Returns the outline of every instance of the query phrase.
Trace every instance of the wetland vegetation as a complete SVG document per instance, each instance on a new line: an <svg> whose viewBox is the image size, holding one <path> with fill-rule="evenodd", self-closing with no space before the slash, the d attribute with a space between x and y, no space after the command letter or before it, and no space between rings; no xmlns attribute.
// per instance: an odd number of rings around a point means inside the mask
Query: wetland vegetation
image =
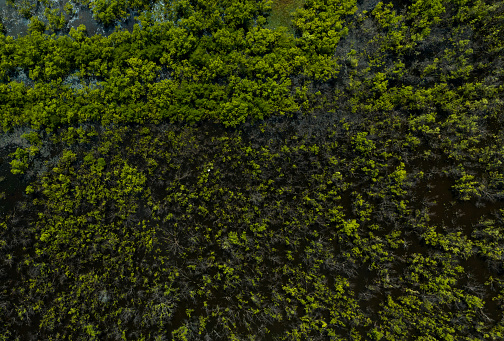
<svg viewBox="0 0 504 341"><path fill-rule="evenodd" d="M397 0L380 2L364 0L189 0L163 1L125 0L63 1L7 0L0 22L0 326L0 340L500 340L504 338L504 42L504 2L491 0ZM16 35L24 29L8 25L26 25L28 34ZM92 23L72 26L78 20Z"/></svg>

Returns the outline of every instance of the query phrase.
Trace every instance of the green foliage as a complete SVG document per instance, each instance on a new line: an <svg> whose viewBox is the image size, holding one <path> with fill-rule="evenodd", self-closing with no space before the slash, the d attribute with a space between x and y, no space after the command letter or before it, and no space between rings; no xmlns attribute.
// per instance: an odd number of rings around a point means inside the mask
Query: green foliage
<svg viewBox="0 0 504 341"><path fill-rule="evenodd" d="M292 21L300 38L297 39L304 50L314 50L318 53L323 54L333 54L336 47L340 39L348 34L348 28L343 26L342 17L354 14L357 10L356 1L346 1L334 0L323 2L316 0L310 0L305 2L303 8L299 8L294 12Z"/></svg>
<svg viewBox="0 0 504 341"><path fill-rule="evenodd" d="M67 23L67 22L63 13L64 12L59 9L55 8L54 9L50 9L46 7L44 11L44 16L48 19L49 23L49 29L54 31L57 30L61 30Z"/></svg>
<svg viewBox="0 0 504 341"><path fill-rule="evenodd" d="M11 167L11 172L14 174L23 174L28 168L29 164L29 160L32 159L35 154L39 152L39 148L35 146L31 146L24 149L18 147L15 152L11 153L9 156L14 158L10 163Z"/></svg>
<svg viewBox="0 0 504 341"><path fill-rule="evenodd" d="M463 172L462 176L456 181L455 185L453 185L453 189L457 192L461 200L465 201L469 200L473 197L481 196L481 193L484 187L476 181L470 181L474 180L474 176Z"/></svg>
<svg viewBox="0 0 504 341"><path fill-rule="evenodd" d="M34 16L30 18L30 22L28 25L28 29L29 33L37 32L44 33L44 32L46 29L46 25L36 17Z"/></svg>
<svg viewBox="0 0 504 341"><path fill-rule="evenodd" d="M369 134L366 132L361 132L356 135L353 139L353 144L355 145L355 149L365 155L369 155L375 148L375 144L371 141L365 137Z"/></svg>
<svg viewBox="0 0 504 341"><path fill-rule="evenodd" d="M372 10L357 13L357 1L228 1L184 0L169 2L80 0L64 7L67 17L76 3L90 7L101 23L111 23L125 17L131 8L142 10L132 31L118 30L109 36L87 37L85 26L70 30L69 37L43 34L63 28L66 15L49 0L43 0L48 27L31 15L30 34L16 39L0 35L0 116L3 128L2 149L10 151L11 172L2 177L0 232L0 273L9 275L0 301L0 337L11 339L45 337L49 339L171 339L374 340L499 340L504 332L500 307L504 301L502 272L504 197L502 109L502 4L485 1L421 1L378 3ZM293 32L281 27L291 16ZM19 139L18 127L33 128ZM68 75L78 76L78 82L69 84Z"/></svg>
<svg viewBox="0 0 504 341"><path fill-rule="evenodd" d="M303 6L303 0L284 0L282 1L270 1L270 5L263 10L268 14L264 21L258 19L258 26L262 28L264 26L270 29L277 29L281 27L287 27L290 33L295 33L293 24L291 20L291 13L297 9ZM263 24L267 22L267 26Z"/></svg>

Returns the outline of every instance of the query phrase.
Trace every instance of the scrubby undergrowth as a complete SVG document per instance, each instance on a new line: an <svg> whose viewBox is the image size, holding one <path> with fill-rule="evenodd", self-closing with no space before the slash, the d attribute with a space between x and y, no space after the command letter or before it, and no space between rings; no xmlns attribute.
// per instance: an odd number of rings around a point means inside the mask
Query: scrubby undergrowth
<svg viewBox="0 0 504 341"><path fill-rule="evenodd" d="M0 35L0 107L5 132L0 140L2 185L0 228L1 265L0 334L4 339L251 340L500 340L503 336L504 272L502 267L504 215L502 41L504 4L487 1L419 1L379 3L369 12L357 8L366 3L310 0L293 15L294 33L264 28L268 5L236 0L224 12L215 2L183 1L165 13L169 22L158 23L144 13L142 28L91 39L81 30L56 38L37 33L16 40ZM8 79L21 67L34 82L33 86ZM61 80L77 69L83 83L80 89Z"/></svg>

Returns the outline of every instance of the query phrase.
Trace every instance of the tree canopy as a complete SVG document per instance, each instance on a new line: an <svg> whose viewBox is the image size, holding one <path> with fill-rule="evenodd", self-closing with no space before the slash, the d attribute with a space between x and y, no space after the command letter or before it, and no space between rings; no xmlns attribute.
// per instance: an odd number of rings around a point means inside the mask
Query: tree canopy
<svg viewBox="0 0 504 341"><path fill-rule="evenodd" d="M0 339L13 340L208 340L501 340L504 332L503 228L504 224L504 75L503 60L504 2L485 0L415 0L407 1L281 0L73 1L64 3L24 0L7 3L29 21L27 36L10 37L0 26L0 213ZM85 25L70 28L70 22L87 9L101 26L117 25L110 35L90 35ZM130 30L120 27L133 12L136 18Z"/></svg>

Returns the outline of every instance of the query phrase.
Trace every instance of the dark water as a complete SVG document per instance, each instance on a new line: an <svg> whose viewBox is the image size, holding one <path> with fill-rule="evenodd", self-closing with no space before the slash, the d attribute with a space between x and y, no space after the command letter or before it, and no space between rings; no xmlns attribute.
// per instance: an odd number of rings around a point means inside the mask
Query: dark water
<svg viewBox="0 0 504 341"><path fill-rule="evenodd" d="M447 160L440 159L435 162L418 159L406 164L408 173L421 169L426 175L423 181L419 182L411 192L415 200L411 204L414 209L421 209L427 205L430 219L429 225L436 225L438 234L448 230L462 230L465 236L470 236L474 227L483 216L489 216L503 207L503 202L483 202L483 207L473 200L464 202L457 200L452 190L453 179L443 174L441 170L451 165ZM27 177L10 173L10 163L11 159L8 155L18 148L28 146L20 137L20 132L6 137L5 143L0 140L0 213L5 213L14 208L16 202L21 201L27 182ZM383 300L387 292L378 293L367 290L378 276L377 271L371 270L367 265L360 268L347 270L356 274L352 278L352 287L355 292L365 294L362 300L367 301L366 305L376 309ZM93 17L92 11L85 8L79 8L77 12L69 19L67 27L60 34L82 25L86 25L88 36L99 34L105 36L110 35L115 29L114 25L106 26L97 22ZM466 271L471 270L471 277L461 283L461 287L473 283L482 286L487 281L491 273L488 264L480 257L475 255L460 263ZM14 37L27 35L29 20L17 17L14 10L5 6L6 0L0 0L0 10L3 21L7 28L7 35ZM410 246L407 250L398 251L396 256L403 257L413 253L427 254L430 248L414 238L409 238ZM498 320L502 316L497 301L492 301L488 292L483 296L486 305L485 312L494 320ZM126 29L131 32L134 24L139 22L133 18L139 13L131 12L129 18L120 24L121 29ZM341 204L345 207L347 216L351 217L352 200L348 192L344 194ZM173 318L173 325L177 325L186 319L185 309L178 309ZM194 316L203 315L204 305L200 302L194 306ZM211 303L217 306L223 297L224 293L214 293L215 301ZM156 188L153 193L159 197L164 197L163 188ZM208 128L211 136L221 134L220 127L214 127L215 132ZM280 333L281 325L273 325L271 331ZM396 293L392 290L393 296L397 298L402 292ZM223 250L216 248L209 248L217 253ZM300 249L304 250L308 243L301 245ZM400 271L404 269L399 266L396 270Z"/></svg>
<svg viewBox="0 0 504 341"><path fill-rule="evenodd" d="M11 167L10 163L12 159L8 154L15 152L17 148L24 148L28 146L28 142L19 137L29 130L27 129L18 129L13 132L0 135L0 214L3 215L14 208L15 204L21 200L26 186L24 178L22 175L16 175L11 173Z"/></svg>

